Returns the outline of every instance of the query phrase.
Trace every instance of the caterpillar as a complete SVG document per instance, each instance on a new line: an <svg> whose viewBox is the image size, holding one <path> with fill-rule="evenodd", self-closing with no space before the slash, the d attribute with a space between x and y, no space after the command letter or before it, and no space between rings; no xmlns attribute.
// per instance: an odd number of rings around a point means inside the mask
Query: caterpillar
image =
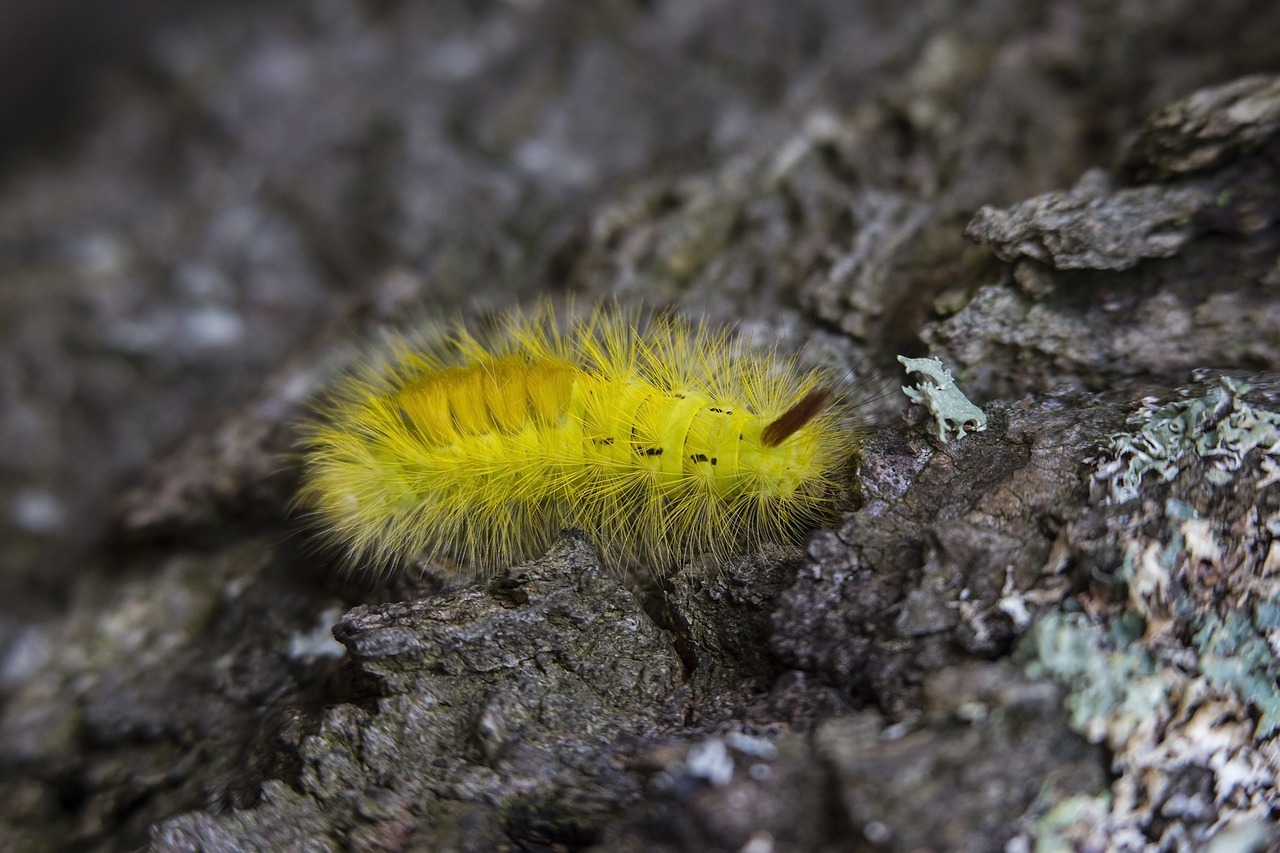
<svg viewBox="0 0 1280 853"><path fill-rule="evenodd" d="M565 527L579 527L592 537L605 561L660 567L701 554L723 557L771 541L790 540L833 513L840 469L857 449L857 434L836 394L837 378L824 369L803 369L795 357L749 347L733 332L675 318L653 318L606 305L564 324L547 302L528 312L507 314L485 335L460 326L420 339L395 334L375 357L337 383L301 428L303 471L298 500L352 564L395 565L419 558L452 564L460 572L497 568L544 552Z"/></svg>

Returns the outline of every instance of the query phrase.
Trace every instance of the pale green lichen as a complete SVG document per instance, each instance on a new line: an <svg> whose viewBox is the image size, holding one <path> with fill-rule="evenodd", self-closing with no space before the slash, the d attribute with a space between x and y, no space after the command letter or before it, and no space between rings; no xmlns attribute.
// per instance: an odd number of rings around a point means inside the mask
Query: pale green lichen
<svg viewBox="0 0 1280 853"><path fill-rule="evenodd" d="M1253 619L1234 610L1223 617L1211 613L1204 619L1192 642L1199 652L1199 668L1209 682L1220 689L1229 690L1259 711L1260 715L1254 734L1257 739L1269 738L1280 729L1280 689L1277 685L1280 671L1275 654L1260 632L1276 618L1275 606L1269 603L1255 608Z"/></svg>
<svg viewBox="0 0 1280 853"><path fill-rule="evenodd" d="M1165 547L1142 552L1153 557L1145 560L1130 549L1118 575L1130 588L1129 607L1112 620L1108 634L1079 615L1052 614L1039 622L1030 634L1035 656L1028 670L1033 674L1050 676L1072 688L1065 702L1074 728L1096 742L1102 729L1112 732L1132 712L1152 711L1164 701L1167 690L1149 680L1159 675L1150 658L1138 644L1153 608L1148 600L1162 600L1176 589L1169 570L1188 553L1197 556L1184 538L1187 527L1203 520L1183 517L1175 510L1186 505L1170 500L1167 505L1169 539ZM1191 675L1200 674L1210 685L1237 696L1242 702L1256 709L1260 717L1254 735L1259 741L1280 732L1280 661L1267 638L1280 641L1280 602L1258 600L1249 612L1230 611L1223 616L1213 612L1198 613L1183 592L1161 606L1174 613L1194 632L1190 644L1197 654Z"/></svg>
<svg viewBox="0 0 1280 853"><path fill-rule="evenodd" d="M1063 704L1069 715L1069 725L1092 742L1105 742L1114 749L1122 745L1140 728L1154 724L1157 710L1167 705L1173 683L1163 672L1154 667L1149 656L1138 647L1115 648L1099 626L1090 623L1083 614L1051 613L1037 622L1022 645L1022 654L1030 657L1026 671L1033 677L1049 676L1069 688Z"/></svg>
<svg viewBox="0 0 1280 853"><path fill-rule="evenodd" d="M1280 414L1249 405L1242 398L1250 389L1249 385L1222 375L1219 385L1200 397L1176 401L1157 408L1153 399L1145 401L1144 409L1132 420L1137 431L1112 435L1103 450L1105 454L1094 475L1096 481L1107 484L1109 502L1122 503L1139 497L1144 477L1150 473L1167 482L1173 481L1183 468L1183 460L1192 454L1214 461L1205 476L1209 482L1221 486L1231 481L1251 450L1260 449L1267 464L1280 457Z"/></svg>
<svg viewBox="0 0 1280 853"><path fill-rule="evenodd" d="M1172 839L1203 846L1225 829L1270 820L1278 775L1275 743L1277 692L1271 653L1257 632L1280 619L1273 605L1258 605L1253 620L1237 614L1206 618L1192 641L1195 653L1191 658L1173 649L1152 650L1113 623L1110 630L1081 613L1050 613L1037 622L1017 650L1030 675L1051 677L1066 688L1064 703L1071 727L1093 742L1106 743L1114 776L1109 794L1068 799L1051 806L1033 827L1038 850L1103 849L1146 851L1193 848L1168 846ZM1182 815L1159 831L1155 815ZM1190 769L1204 778L1193 788L1185 787ZM1255 729L1246 704L1262 715Z"/></svg>
<svg viewBox="0 0 1280 853"><path fill-rule="evenodd" d="M1245 401L1248 385L1224 376L1205 393L1164 404L1149 398L1126 432L1111 436L1092 475L1101 504L1120 504L1146 497L1143 512L1127 507L1109 511L1109 546L1096 552L1120 557L1099 565L1094 579L1108 587L1082 600L1088 613L1049 613L1033 625L1018 650L1030 674L1053 678L1065 687L1064 706L1072 729L1109 748L1113 777L1109 811L1099 816L1106 799L1067 801L1049 808L1034 829L1045 850L1096 847L1126 851L1205 849L1219 837L1235 842L1259 823L1270 827L1280 766L1280 513L1262 491L1280 481L1280 415Z"/></svg>
<svg viewBox="0 0 1280 853"><path fill-rule="evenodd" d="M1085 842L1090 838L1093 829L1104 821L1112 806L1112 798L1108 792L1095 795L1078 795L1069 797L1058 802L1036 822L1033 832L1034 848L1037 853L1072 853L1085 848Z"/></svg>
<svg viewBox="0 0 1280 853"><path fill-rule="evenodd" d="M961 437L968 431L985 431L988 419L981 409L968 400L956 386L951 374L937 358L923 358L915 359L898 356L907 374L920 374L922 380L917 388L903 387L903 391L911 400L924 406L934 418L935 430L940 442L947 443L951 430Z"/></svg>

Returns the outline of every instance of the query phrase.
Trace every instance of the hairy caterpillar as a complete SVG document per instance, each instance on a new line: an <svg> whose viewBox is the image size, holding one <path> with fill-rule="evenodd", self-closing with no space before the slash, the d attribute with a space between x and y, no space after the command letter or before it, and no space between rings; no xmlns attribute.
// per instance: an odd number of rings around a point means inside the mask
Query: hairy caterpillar
<svg viewBox="0 0 1280 853"><path fill-rule="evenodd" d="M342 380L303 429L304 473L299 499L354 562L371 560L380 566L416 557L451 558L460 566L495 568L544 551L564 527L580 526L608 558L660 566L697 554L721 555L769 541L789 539L831 513L838 470L856 449L856 437L834 395L835 379L825 371L802 369L794 358L747 347L733 333L666 318L643 324L637 314L602 307L561 328L553 309L545 303L529 314L511 313L489 334L477 337L463 327L419 342L394 337L379 358Z"/></svg>

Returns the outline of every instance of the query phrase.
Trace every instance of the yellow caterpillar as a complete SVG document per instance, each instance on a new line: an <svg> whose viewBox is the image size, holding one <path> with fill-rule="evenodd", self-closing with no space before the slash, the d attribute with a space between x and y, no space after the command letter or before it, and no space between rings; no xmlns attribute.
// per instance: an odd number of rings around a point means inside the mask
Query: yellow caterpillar
<svg viewBox="0 0 1280 853"><path fill-rule="evenodd" d="M460 567L494 569L543 552L565 526L581 527L609 559L661 567L697 554L723 555L768 541L789 540L832 513L837 471L856 449L856 436L832 393L836 383L825 371L802 369L793 358L749 348L729 332L672 320L653 320L643 332L637 315L599 308L562 329L546 303L529 314L511 314L490 334L479 338L460 327L416 345L403 337L394 339L379 358L343 379L303 429L304 477L299 498L353 562L384 566L416 558L450 558Z"/></svg>

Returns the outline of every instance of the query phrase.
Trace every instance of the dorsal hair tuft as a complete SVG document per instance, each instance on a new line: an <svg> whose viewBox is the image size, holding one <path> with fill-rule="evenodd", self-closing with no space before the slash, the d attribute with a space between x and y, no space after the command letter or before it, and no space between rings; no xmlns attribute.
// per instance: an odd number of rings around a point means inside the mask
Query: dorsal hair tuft
<svg viewBox="0 0 1280 853"><path fill-rule="evenodd" d="M776 447L812 420L826 408L833 396L833 392L825 388L814 388L790 408L765 427L762 433L762 443L767 447Z"/></svg>

